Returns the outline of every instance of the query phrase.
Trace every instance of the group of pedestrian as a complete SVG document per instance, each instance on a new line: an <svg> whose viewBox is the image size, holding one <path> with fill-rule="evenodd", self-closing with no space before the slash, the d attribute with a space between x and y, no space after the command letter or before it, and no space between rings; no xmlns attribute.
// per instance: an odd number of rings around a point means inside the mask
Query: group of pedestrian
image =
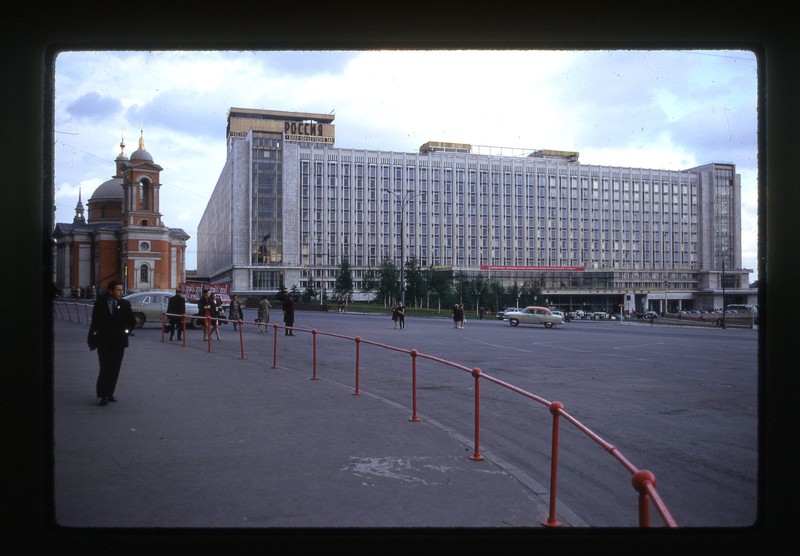
<svg viewBox="0 0 800 556"><path fill-rule="evenodd" d="M220 321L225 319L222 307L222 302L217 293L204 289L201 297L198 303L199 314L203 317L203 340L206 341L210 340L212 334L215 335L217 340L222 340L219 331L219 327Z"/></svg>
<svg viewBox="0 0 800 556"><path fill-rule="evenodd" d="M455 304L452 311L453 316L454 328L463 329L465 324L465 313L464 306L460 304Z"/></svg>
<svg viewBox="0 0 800 556"><path fill-rule="evenodd" d="M106 406L111 402L118 402L115 393L125 349L129 346L129 336L133 335L136 322L130 302L123 298L124 290L123 283L113 279L108 285L103 295L98 296L94 303L87 341L89 349L98 352L99 372L96 384L96 396L100 399L99 406ZM205 289L198 304L199 314L204 317L204 340L208 341L213 333L219 341L219 323L226 320L218 294ZM177 289L175 295L168 300L167 309L170 337L171 341L177 332L177 340L182 340L186 307L186 301L181 290ZM288 295L282 305L286 335L292 336L295 319L293 301ZM243 319L243 308L237 296L233 294L227 317L233 324L235 331ZM271 305L265 295L259 304L257 320L260 332L267 330Z"/></svg>
<svg viewBox="0 0 800 556"><path fill-rule="evenodd" d="M405 308L402 302L397 302L392 309L392 314L393 328L396 329L399 327L399 329L404 329L405 325Z"/></svg>

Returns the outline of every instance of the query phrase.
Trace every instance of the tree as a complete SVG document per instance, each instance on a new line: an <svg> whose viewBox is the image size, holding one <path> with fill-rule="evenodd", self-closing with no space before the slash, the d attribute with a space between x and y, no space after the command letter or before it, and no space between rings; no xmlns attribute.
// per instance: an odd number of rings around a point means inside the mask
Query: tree
<svg viewBox="0 0 800 556"><path fill-rule="evenodd" d="M498 311L505 307L505 289L500 282L496 280L492 280L489 285L489 290L488 294L493 301L494 307Z"/></svg>
<svg viewBox="0 0 800 556"><path fill-rule="evenodd" d="M489 283L484 279L482 275L477 275L471 282L471 293L474 298L475 308L476 310L480 308L489 291Z"/></svg>
<svg viewBox="0 0 800 556"><path fill-rule="evenodd" d="M391 302L393 298L396 298L399 292L398 283L398 269L394 262L388 259L381 262L379 271L378 290L378 295L382 298L385 305Z"/></svg>
<svg viewBox="0 0 800 556"><path fill-rule="evenodd" d="M287 290L283 281L282 279L275 298L279 301L281 301L285 300L288 294L288 290Z"/></svg>
<svg viewBox="0 0 800 556"><path fill-rule="evenodd" d="M415 256L405 262L406 297L416 301L412 304L418 307L420 300L424 297L426 288L426 282L422 273L419 261Z"/></svg>
<svg viewBox="0 0 800 556"><path fill-rule="evenodd" d="M294 283L289 292L290 297L291 296L292 300L296 302L300 300L300 292L298 286Z"/></svg>
<svg viewBox="0 0 800 556"><path fill-rule="evenodd" d="M427 271L428 277L427 281L429 291L436 294L438 299L438 310L441 310L441 306L443 301L452 290L452 271L431 268Z"/></svg>
<svg viewBox="0 0 800 556"><path fill-rule="evenodd" d="M314 302L317 296L317 293L314 287L314 283L313 279L309 278L307 285L303 293L301 298L304 303L309 303Z"/></svg>
<svg viewBox="0 0 800 556"><path fill-rule="evenodd" d="M461 304L468 303L470 300L469 286L470 286L468 277L464 271L460 271L455 275L454 286L459 300L458 303Z"/></svg>
<svg viewBox="0 0 800 556"><path fill-rule="evenodd" d="M337 273L334 288L335 297L340 302L347 303L351 298L354 286L353 283L353 275L349 260L345 258L341 261L339 269Z"/></svg>
<svg viewBox="0 0 800 556"><path fill-rule="evenodd" d="M365 270L362 276L361 287L361 292L366 294L368 293L377 291L379 288L379 273L373 268L369 268Z"/></svg>
<svg viewBox="0 0 800 556"><path fill-rule="evenodd" d="M514 306L518 306L519 300L523 292L521 288L515 280L507 291L507 295L513 299L509 302L514 304Z"/></svg>

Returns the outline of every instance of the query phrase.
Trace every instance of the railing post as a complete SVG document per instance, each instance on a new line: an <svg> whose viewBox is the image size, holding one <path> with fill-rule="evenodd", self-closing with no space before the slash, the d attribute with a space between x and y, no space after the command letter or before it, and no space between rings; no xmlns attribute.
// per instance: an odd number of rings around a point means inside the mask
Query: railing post
<svg viewBox="0 0 800 556"><path fill-rule="evenodd" d="M557 518L557 486L558 464L559 440L559 422L560 412L563 408L563 403L555 401L550 404L550 412L553 416L552 431L551 462L551 470L550 491L549 512L547 521L542 524L547 527L560 527L561 525Z"/></svg>
<svg viewBox="0 0 800 556"><path fill-rule="evenodd" d="M210 315L205 315L205 329L208 332L207 337L207 351L210 352L212 351L211 333L212 333L211 324L211 319Z"/></svg>
<svg viewBox="0 0 800 556"><path fill-rule="evenodd" d="M273 369L277 368L277 343L278 333L277 335L278 327L278 323L273 324L274 329L273 340Z"/></svg>
<svg viewBox="0 0 800 556"><path fill-rule="evenodd" d="M478 368L473 368L471 373L475 380L475 385L474 389L475 393L475 419L474 442L474 451L470 458L471 460L480 461L484 459L480 452L480 380L481 370Z"/></svg>
<svg viewBox="0 0 800 556"><path fill-rule="evenodd" d="M650 517L649 513L650 499L647 487L648 483L654 486L656 485L655 476L650 471L644 470L640 470L635 473L632 478L632 484L634 488L639 494L638 499L639 527L646 528L650 528Z"/></svg>
<svg viewBox="0 0 800 556"><path fill-rule="evenodd" d="M312 376L311 380L318 380L317 373L317 330L313 328L311 332L312 334L313 363Z"/></svg>
<svg viewBox="0 0 800 556"><path fill-rule="evenodd" d="M166 319L166 313L162 312L161 333L162 335L161 342L165 342Z"/></svg>
<svg viewBox="0 0 800 556"><path fill-rule="evenodd" d="M359 379L360 357L360 344L361 340L358 336L354 338L356 349L355 372L355 390L353 394L358 396L362 394L359 389Z"/></svg>
<svg viewBox="0 0 800 556"><path fill-rule="evenodd" d="M417 399L416 376L416 371L417 357L418 353L416 349L412 349L410 353L412 360L412 416L409 421L416 422L421 421L417 415Z"/></svg>

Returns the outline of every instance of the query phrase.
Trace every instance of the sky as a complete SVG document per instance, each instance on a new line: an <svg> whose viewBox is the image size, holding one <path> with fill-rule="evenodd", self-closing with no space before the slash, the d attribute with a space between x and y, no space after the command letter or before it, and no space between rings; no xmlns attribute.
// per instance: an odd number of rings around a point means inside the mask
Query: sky
<svg viewBox="0 0 800 556"><path fill-rule="evenodd" d="M742 260L752 282L757 279L758 187L757 60L753 52L709 50L509 51L492 50L410 51L65 51L58 54L55 65L54 182L55 222L72 222L79 194L85 206L95 188L112 177L123 137L127 157L137 149L141 133L154 162L162 166L160 204L164 224L188 232L186 270L196 269L197 227L225 162L227 112L232 107L335 114L336 147L414 152L426 141L444 141L513 149L552 149L579 152L582 164L681 170L709 162L735 162L742 184Z"/></svg>

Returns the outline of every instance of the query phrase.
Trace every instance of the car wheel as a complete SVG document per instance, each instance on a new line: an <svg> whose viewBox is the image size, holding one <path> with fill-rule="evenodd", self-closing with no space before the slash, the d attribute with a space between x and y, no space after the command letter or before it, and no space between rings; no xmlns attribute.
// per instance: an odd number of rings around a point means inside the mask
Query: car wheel
<svg viewBox="0 0 800 556"><path fill-rule="evenodd" d="M544 326L547 328L551 328L553 327L553 323L552 323L546 322L548 323L544 323Z"/></svg>
<svg viewBox="0 0 800 556"><path fill-rule="evenodd" d="M518 326L519 324L519 320L514 318L508 320L511 326Z"/></svg>
<svg viewBox="0 0 800 556"><path fill-rule="evenodd" d="M146 321L144 314L140 313L136 313L134 314L135 326L137 328L142 328L144 325Z"/></svg>

